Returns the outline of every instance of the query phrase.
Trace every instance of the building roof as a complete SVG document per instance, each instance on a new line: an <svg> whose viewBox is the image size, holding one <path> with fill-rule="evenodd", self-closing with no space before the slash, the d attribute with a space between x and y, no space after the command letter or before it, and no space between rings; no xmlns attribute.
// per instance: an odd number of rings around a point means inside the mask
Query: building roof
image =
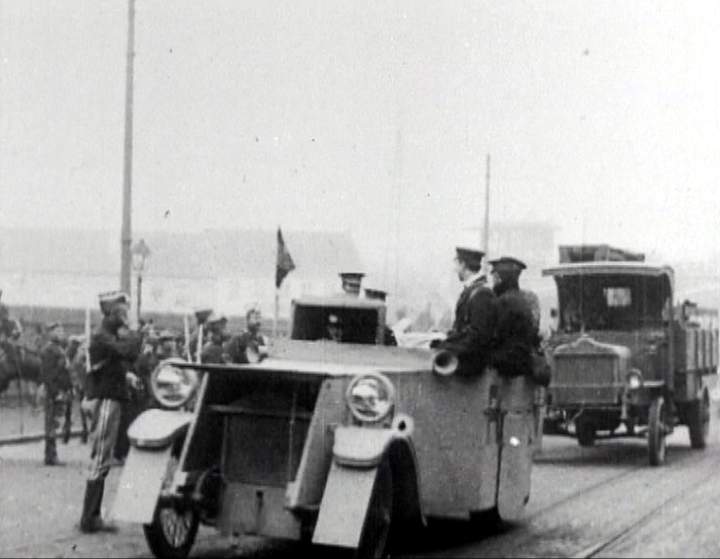
<svg viewBox="0 0 720 559"><path fill-rule="evenodd" d="M206 230L198 233L136 232L134 240L144 239L151 251L144 274L151 277L200 278L234 277L241 278L269 277L274 275L277 243L275 230ZM99 275L117 274L120 266L120 240L117 232L37 229L1 229L0 234L0 272ZM335 232L284 231L283 236L299 272L305 277L321 276L347 269L362 268L359 254L350 234Z"/></svg>

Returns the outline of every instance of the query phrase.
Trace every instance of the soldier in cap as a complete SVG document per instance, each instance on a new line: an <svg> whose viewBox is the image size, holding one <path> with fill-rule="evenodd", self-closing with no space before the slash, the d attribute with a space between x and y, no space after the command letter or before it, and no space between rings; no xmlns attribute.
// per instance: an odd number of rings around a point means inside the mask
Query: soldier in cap
<svg viewBox="0 0 720 559"><path fill-rule="evenodd" d="M231 338L227 345L226 350L227 358L230 362L237 363L248 363L250 353L260 358L266 351L267 342L260 331L262 323L262 315L259 307L255 305L248 309L246 313L246 330L242 333Z"/></svg>
<svg viewBox="0 0 720 559"><path fill-rule="evenodd" d="M327 319L326 328L326 333L325 338L336 342L343 342L343 332L342 323L339 317L335 314L329 314Z"/></svg>
<svg viewBox="0 0 720 559"><path fill-rule="evenodd" d="M533 361L532 357L534 348L539 344L538 332L530 306L519 288L519 276L526 267L524 263L515 258L505 256L490 262L494 284L493 289L498 298L498 318L493 355L493 363L501 375L512 377L532 374Z"/></svg>
<svg viewBox="0 0 720 559"><path fill-rule="evenodd" d="M91 371L86 381L87 398L92 411L92 444L91 459L79 529L84 532L111 531L115 529L102 521L101 512L105 479L110 469L113 449L117 439L122 403L128 398L127 383L137 385L137 377L132 373L127 372L126 364L134 362L140 351L141 338L135 333L128 331L126 326L129 306L128 296L120 291L100 294L100 306L103 316L101 325L92 335L89 348Z"/></svg>
<svg viewBox="0 0 720 559"><path fill-rule="evenodd" d="M459 374L480 374L489 362L497 319L497 302L493 291L485 286L485 278L481 273L483 252L472 248L456 247L455 270L464 287L456 304L454 325L445 340L432 342L431 347L447 350L457 355L460 361Z"/></svg>
<svg viewBox="0 0 720 559"><path fill-rule="evenodd" d="M208 317L206 322L208 335L208 341L204 344L201 354L201 359L202 363L223 363L226 361L225 356L224 344L227 338L226 333L227 318L222 315L217 315L213 313Z"/></svg>
<svg viewBox="0 0 720 559"><path fill-rule="evenodd" d="M48 340L41 350L41 381L45 394L44 410L45 414L44 430L45 438L45 450L44 463L49 466L62 465L57 456L56 439L60 419L63 415L69 394L72 389L67 359L63 346L66 339L64 329L60 323L52 323L47 326Z"/></svg>
<svg viewBox="0 0 720 559"><path fill-rule="evenodd" d="M386 300L387 292L381 289L373 288L365 288L365 294L367 299L378 300L384 303ZM390 346L397 346L397 339L392 329L386 324L384 326L383 345Z"/></svg>

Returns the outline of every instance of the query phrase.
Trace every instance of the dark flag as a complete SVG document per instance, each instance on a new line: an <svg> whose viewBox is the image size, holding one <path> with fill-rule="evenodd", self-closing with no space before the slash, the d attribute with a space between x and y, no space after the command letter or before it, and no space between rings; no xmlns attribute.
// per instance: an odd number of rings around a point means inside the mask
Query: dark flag
<svg viewBox="0 0 720 559"><path fill-rule="evenodd" d="M285 244L280 228L278 228L277 235L278 246L277 249L276 276L276 288L279 288L282 282L289 272L295 269L295 265L291 256Z"/></svg>

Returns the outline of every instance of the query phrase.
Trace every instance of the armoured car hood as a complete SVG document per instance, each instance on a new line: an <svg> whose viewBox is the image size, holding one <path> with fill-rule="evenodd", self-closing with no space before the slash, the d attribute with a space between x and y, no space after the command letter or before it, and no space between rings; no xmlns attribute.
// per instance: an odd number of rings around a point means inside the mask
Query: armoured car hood
<svg viewBox="0 0 720 559"><path fill-rule="evenodd" d="M339 343L324 341L313 342L288 340L275 340L269 348L269 356L260 363L244 365L234 364L222 365L208 364L196 365L188 364L183 366L209 371L257 371L289 373L301 375L346 376L373 372L396 373L417 373L431 370L432 352L426 349L393 347Z"/></svg>

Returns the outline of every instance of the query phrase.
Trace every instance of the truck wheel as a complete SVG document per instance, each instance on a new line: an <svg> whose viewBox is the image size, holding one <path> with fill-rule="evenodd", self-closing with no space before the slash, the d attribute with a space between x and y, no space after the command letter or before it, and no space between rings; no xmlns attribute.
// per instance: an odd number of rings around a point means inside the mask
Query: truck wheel
<svg viewBox="0 0 720 559"><path fill-rule="evenodd" d="M355 555L356 559L380 559L388 556L389 548L388 544L392 519L393 495L393 486L392 473L388 463L383 461L378 469L373 491L359 543Z"/></svg>
<svg viewBox="0 0 720 559"><path fill-rule="evenodd" d="M159 558L182 559L187 557L194 542L198 530L199 518L197 510L190 504L186 504L173 499L161 498L158 502L152 523L143 526L146 539L152 553Z"/></svg>
<svg viewBox="0 0 720 559"><path fill-rule="evenodd" d="M595 426L589 421L582 420L576 423L576 433L579 444L582 447L589 447L594 445L596 434Z"/></svg>
<svg viewBox="0 0 720 559"><path fill-rule="evenodd" d="M702 397L691 403L687 411L687 422L689 431L691 446L694 449L705 449L709 432L710 418L710 404L707 392L703 392Z"/></svg>
<svg viewBox="0 0 720 559"><path fill-rule="evenodd" d="M654 399L651 404L648 415L648 445L649 461L650 465L655 466L661 465L665 462L666 450L666 408L664 398L661 396Z"/></svg>

